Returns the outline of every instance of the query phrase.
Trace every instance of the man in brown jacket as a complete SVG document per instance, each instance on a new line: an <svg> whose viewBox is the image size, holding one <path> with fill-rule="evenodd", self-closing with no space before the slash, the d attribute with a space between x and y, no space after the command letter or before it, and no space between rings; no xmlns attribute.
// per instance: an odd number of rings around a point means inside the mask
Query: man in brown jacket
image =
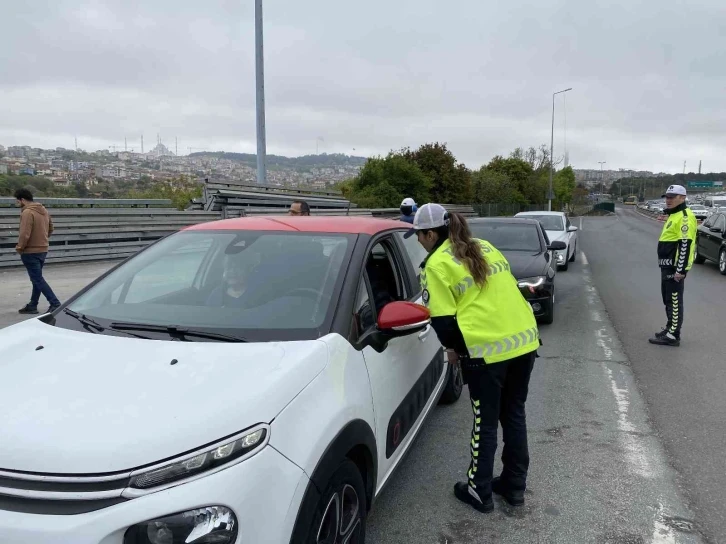
<svg viewBox="0 0 726 544"><path fill-rule="evenodd" d="M14 195L21 210L21 214L18 243L16 248L27 271L32 284L31 301L18 312L22 314L38 314L38 305L41 292L50 304L48 311L52 312L59 308L61 303L43 277L42 272L49 247L49 237L53 230L53 225L50 215L43 205L34 202L32 193L26 189L18 189Z"/></svg>

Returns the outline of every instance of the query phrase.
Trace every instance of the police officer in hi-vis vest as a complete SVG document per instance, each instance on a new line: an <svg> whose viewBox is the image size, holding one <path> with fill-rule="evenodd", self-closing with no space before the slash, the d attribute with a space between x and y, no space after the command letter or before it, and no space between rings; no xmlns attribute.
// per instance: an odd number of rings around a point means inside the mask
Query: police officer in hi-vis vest
<svg viewBox="0 0 726 544"><path fill-rule="evenodd" d="M461 364L464 380L468 384L474 416L471 444L471 458L467 482L457 482L454 487L455 496L481 512L493 511L492 491L514 505L523 505L529 462L525 410L529 381L540 342L538 329L532 309L521 293L506 258L487 241L472 238L465 218L437 204L425 204L416 213L412 228L406 236L416 234L419 242L429 253L422 265L421 279L424 302L430 311L432 326L446 351L450 364ZM499 477L493 478L498 422L502 423L504 444L502 453L503 471Z"/></svg>
<svg viewBox="0 0 726 544"><path fill-rule="evenodd" d="M661 292L666 311L667 321L666 327L648 340L653 344L671 346L679 346L681 329L684 317L683 297L685 278L693 263L695 255L695 240L698 227L697 219L686 203L687 190L682 185L671 185L662 196L666 201L665 213L667 217L657 247L659 266L661 270Z"/></svg>

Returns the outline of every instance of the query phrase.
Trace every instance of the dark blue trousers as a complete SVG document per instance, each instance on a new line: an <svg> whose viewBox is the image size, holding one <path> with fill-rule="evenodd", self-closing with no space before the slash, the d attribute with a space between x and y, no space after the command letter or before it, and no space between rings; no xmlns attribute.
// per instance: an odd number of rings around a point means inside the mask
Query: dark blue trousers
<svg viewBox="0 0 726 544"><path fill-rule="evenodd" d="M29 304L30 308L37 309L41 293L42 293L52 307L60 304L60 302L44 278L42 273L47 253L30 253L26 254L21 254L21 259L26 269L32 285L32 290L31 299Z"/></svg>

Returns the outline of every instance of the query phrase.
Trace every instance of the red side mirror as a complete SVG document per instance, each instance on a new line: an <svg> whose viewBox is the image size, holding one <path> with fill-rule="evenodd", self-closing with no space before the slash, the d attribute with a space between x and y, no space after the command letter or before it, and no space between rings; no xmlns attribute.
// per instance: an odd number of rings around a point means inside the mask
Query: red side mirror
<svg viewBox="0 0 726 544"><path fill-rule="evenodd" d="M399 333L409 331L413 332L428 325L430 321L430 312L425 306L405 301L397 301L386 304L380 312L378 318L378 329L387 332L397 332Z"/></svg>

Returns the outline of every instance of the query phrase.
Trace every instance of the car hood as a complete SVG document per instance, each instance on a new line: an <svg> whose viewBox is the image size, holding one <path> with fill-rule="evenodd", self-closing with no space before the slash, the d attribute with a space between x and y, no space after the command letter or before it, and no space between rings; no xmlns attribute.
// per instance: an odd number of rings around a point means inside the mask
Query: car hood
<svg viewBox="0 0 726 544"><path fill-rule="evenodd" d="M518 251L502 251L509 263L512 274L518 279L543 275L546 275L547 263L542 254L534 254Z"/></svg>
<svg viewBox="0 0 726 544"><path fill-rule="evenodd" d="M567 242L568 240L567 231L559 231L561 230L556 231L546 230L547 237L549 238L550 242L559 241Z"/></svg>
<svg viewBox="0 0 726 544"><path fill-rule="evenodd" d="M0 469L62 474L101 473L126 470L162 460L195 449L261 422L269 422L327 365L327 346L319 340L291 342L237 343L161 341L99 335L57 328L32 319L0 330L0 434Z"/></svg>

